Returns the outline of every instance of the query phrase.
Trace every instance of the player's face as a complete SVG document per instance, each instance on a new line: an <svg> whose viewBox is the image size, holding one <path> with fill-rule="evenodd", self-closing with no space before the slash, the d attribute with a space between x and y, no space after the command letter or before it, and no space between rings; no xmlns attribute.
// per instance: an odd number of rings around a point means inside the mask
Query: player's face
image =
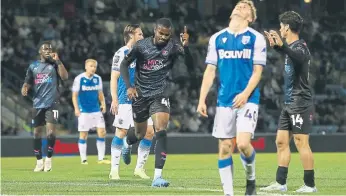
<svg viewBox="0 0 346 196"><path fill-rule="evenodd" d="M167 28L162 26L158 26L155 30L155 40L156 44L161 45L167 44L167 43L171 37L172 33L172 29L171 28Z"/></svg>
<svg viewBox="0 0 346 196"><path fill-rule="evenodd" d="M85 68L87 73L91 75L95 74L97 67L96 63L91 61L90 61L86 63Z"/></svg>
<svg viewBox="0 0 346 196"><path fill-rule="evenodd" d="M232 19L232 16L237 16L242 18L247 21L252 22L252 14L251 7L246 3L238 3L235 7L232 12L231 17Z"/></svg>
<svg viewBox="0 0 346 196"><path fill-rule="evenodd" d="M282 23L280 23L280 34L282 38L286 38L287 36L287 34L289 26Z"/></svg>
<svg viewBox="0 0 346 196"><path fill-rule="evenodd" d="M139 28L137 28L134 33L134 38L135 42L136 42L143 39L144 37L143 38L143 33L141 29Z"/></svg>
<svg viewBox="0 0 346 196"><path fill-rule="evenodd" d="M51 58L50 57L50 56L52 52L52 46L49 44L43 44L40 49L39 52L39 53L41 56L42 57L45 59Z"/></svg>

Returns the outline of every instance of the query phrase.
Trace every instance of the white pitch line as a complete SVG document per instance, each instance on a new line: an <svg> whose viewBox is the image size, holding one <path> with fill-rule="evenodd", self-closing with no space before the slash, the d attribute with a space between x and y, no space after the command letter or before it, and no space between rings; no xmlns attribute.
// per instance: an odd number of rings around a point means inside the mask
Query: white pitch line
<svg viewBox="0 0 346 196"><path fill-rule="evenodd" d="M106 186L123 187L132 188L130 187L141 188L150 188L157 189L154 187L146 186L142 185L130 184L116 184L117 181L110 181L110 183L97 183L91 182L91 181L87 183L65 182L29 182L7 181L3 181L2 184L24 184L35 185L39 184L46 185L57 185L78 186ZM223 193L221 192L224 192L220 189L199 188L180 187L170 186L171 187L167 187L167 189L176 190L198 191L217 192ZM262 195L267 195L276 196L278 195L283 196L283 194L276 194L264 192L257 192L257 194ZM243 194L243 192L241 191L233 191L237 194Z"/></svg>

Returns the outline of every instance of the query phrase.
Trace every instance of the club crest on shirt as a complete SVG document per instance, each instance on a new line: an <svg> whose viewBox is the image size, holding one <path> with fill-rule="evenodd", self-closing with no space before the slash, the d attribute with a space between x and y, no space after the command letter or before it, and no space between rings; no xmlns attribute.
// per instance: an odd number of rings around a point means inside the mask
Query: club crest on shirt
<svg viewBox="0 0 346 196"><path fill-rule="evenodd" d="M114 58L114 63L118 63L120 58L117 54Z"/></svg>
<svg viewBox="0 0 346 196"><path fill-rule="evenodd" d="M163 56L167 56L168 55L168 51L167 50L163 50L162 53Z"/></svg>
<svg viewBox="0 0 346 196"><path fill-rule="evenodd" d="M250 36L243 36L242 39L242 44L244 44L244 45L249 43L250 39Z"/></svg>
<svg viewBox="0 0 346 196"><path fill-rule="evenodd" d="M93 81L96 85L97 82L97 79L95 78L94 77Z"/></svg>

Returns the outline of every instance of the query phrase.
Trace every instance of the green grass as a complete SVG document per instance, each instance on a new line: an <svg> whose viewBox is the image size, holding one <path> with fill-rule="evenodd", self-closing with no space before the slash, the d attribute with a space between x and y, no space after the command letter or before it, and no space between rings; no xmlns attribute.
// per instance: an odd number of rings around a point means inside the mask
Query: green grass
<svg viewBox="0 0 346 196"><path fill-rule="evenodd" d="M217 155L202 154L200 155L168 155L166 165L164 171L164 177L171 182L171 186L167 188L150 188L151 180L144 180L137 178L132 175L136 159L134 155L131 165L127 166L122 163L120 171L121 181L110 181L108 177L110 165L97 165L95 156L88 156L89 165L81 165L78 157L54 157L53 162L53 171L46 173L42 172L34 174L33 169L36 162L34 158L1 158L1 194L21 194L32 195L53 194L58 195L62 194L89 195L151 195L155 194L164 195L170 194L171 195L203 195L207 194L212 195L223 195L217 167ZM315 155L315 161L316 170L315 178L317 187L319 192L315 194L332 195L346 195L346 153L320 153ZM257 154L256 160L257 168L257 186L260 187L267 185L274 180L277 166L276 154ZM303 171L298 154L293 154L291 164L289 169L288 184L289 192L285 193L294 195L293 191L303 185ZM235 170L234 189L236 195L244 195L245 187L244 173L238 155L234 155ZM146 166L148 175L153 176L154 157L150 156ZM260 192L258 188L258 194L265 195L271 194Z"/></svg>

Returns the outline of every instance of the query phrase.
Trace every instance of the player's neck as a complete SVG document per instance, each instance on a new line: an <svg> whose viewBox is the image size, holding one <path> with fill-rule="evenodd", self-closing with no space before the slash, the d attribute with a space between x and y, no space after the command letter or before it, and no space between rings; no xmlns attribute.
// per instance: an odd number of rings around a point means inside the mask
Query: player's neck
<svg viewBox="0 0 346 196"><path fill-rule="evenodd" d="M133 49L132 48L134 44L134 42L133 44L130 40L126 45L129 49Z"/></svg>
<svg viewBox="0 0 346 196"><path fill-rule="evenodd" d="M89 78L91 78L93 74L86 72L85 71L85 75Z"/></svg>
<svg viewBox="0 0 346 196"><path fill-rule="evenodd" d="M247 28L248 28L248 22L239 18L233 18L232 20L231 18L229 25L229 29L231 32L236 34L242 32Z"/></svg>
<svg viewBox="0 0 346 196"><path fill-rule="evenodd" d="M299 36L300 35L296 34L290 33L292 34L288 34L286 38L286 43L289 45L298 40L299 40Z"/></svg>

